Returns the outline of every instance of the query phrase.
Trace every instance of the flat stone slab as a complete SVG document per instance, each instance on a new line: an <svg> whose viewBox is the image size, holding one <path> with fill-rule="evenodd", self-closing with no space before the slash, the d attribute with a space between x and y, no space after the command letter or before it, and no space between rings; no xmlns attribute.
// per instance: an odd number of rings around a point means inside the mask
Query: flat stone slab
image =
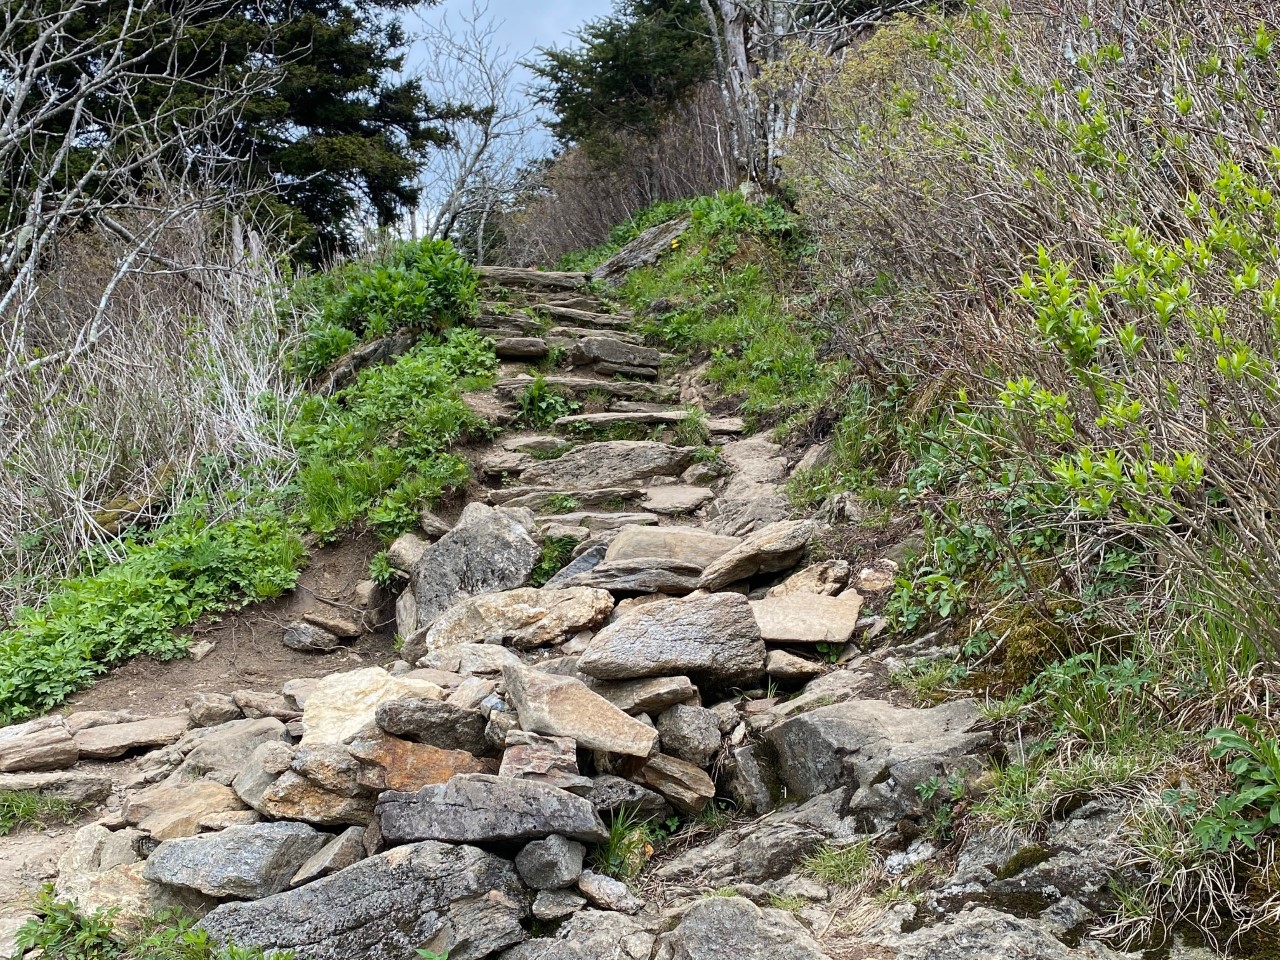
<svg viewBox="0 0 1280 960"><path fill-rule="evenodd" d="M656 369L661 363L661 354L657 349L641 346L634 343L606 336L594 336L581 339L574 343L569 352L571 362L576 365L598 364L602 363Z"/></svg>
<svg viewBox="0 0 1280 960"><path fill-rule="evenodd" d="M581 327L608 330L628 328L631 324L631 318L623 315L602 314L558 305L551 303L531 304L528 309L551 317L559 321Z"/></svg>
<svg viewBox="0 0 1280 960"><path fill-rule="evenodd" d="M152 718L140 721L92 727L81 731L74 738L82 758L109 759L121 756L131 750L168 745L177 741L186 733L189 725L189 716L186 712L173 716Z"/></svg>
<svg viewBox="0 0 1280 960"><path fill-rule="evenodd" d="M610 544L605 559L609 561L631 560L643 557L663 557L704 567L741 543L739 538L713 535L698 527L667 526L651 529L637 526L624 528Z"/></svg>
<svg viewBox="0 0 1280 960"><path fill-rule="evenodd" d="M493 503L511 507L523 507L536 511L544 511L558 507L571 506L567 513L580 509L630 503L641 498L644 491L633 487L609 486L605 487L569 488L517 486L490 491L489 498Z"/></svg>
<svg viewBox="0 0 1280 960"><path fill-rule="evenodd" d="M523 730L544 735L570 738L584 748L639 757L648 757L656 745L658 734L654 728L635 719L575 678L555 675L529 668L510 666L503 671L508 696L516 710Z"/></svg>
<svg viewBox="0 0 1280 960"><path fill-rule="evenodd" d="M484 843L514 840L534 840L557 834L588 843L603 842L609 834L590 803L579 796L533 781L477 774L456 776L445 784L429 786L413 794L388 791L379 797L375 812L384 842L395 844L426 840L437 840L454 843Z"/></svg>
<svg viewBox="0 0 1280 960"><path fill-rule="evenodd" d="M679 447L652 441L605 441L585 444L574 448L555 460L540 462L523 472L522 481L527 484L549 484L580 489L616 486L636 483L658 476L677 476L692 462L694 449L690 447Z"/></svg>
<svg viewBox="0 0 1280 960"><path fill-rule="evenodd" d="M648 487L642 505L647 510L664 515L677 516L692 513L714 499L714 495L708 488L686 485L675 484Z"/></svg>
<svg viewBox="0 0 1280 960"><path fill-rule="evenodd" d="M482 283L491 286L502 286L528 290L564 292L574 292L586 286L589 275L582 272L569 272L543 271L530 268L495 266L478 266L476 270Z"/></svg>
<svg viewBox="0 0 1280 960"><path fill-rule="evenodd" d="M528 913L528 902L512 863L473 847L426 842L398 848L369 858L300 888L252 902L225 904L212 911L199 924L218 945L233 942L242 948L259 947L266 952L295 951L300 960L418 960L420 948L448 955L451 960L482 960L526 938L520 922Z"/></svg>
<svg viewBox="0 0 1280 960"><path fill-rule="evenodd" d="M546 332L546 337L552 341L560 341L560 345L571 345L575 341L587 338L600 336L600 330L568 325L557 325ZM639 334L617 329L610 329L609 338L627 343L639 345L643 343L643 336ZM597 309L588 312L599 313Z"/></svg>
<svg viewBox="0 0 1280 960"><path fill-rule="evenodd" d="M546 356L550 352L546 341L537 337L505 337L495 340L494 350L497 356L504 359L539 359Z"/></svg>
<svg viewBox="0 0 1280 960"><path fill-rule="evenodd" d="M147 859L143 874L146 879L170 886L190 888L219 899L235 898L256 899L285 890L302 865L325 846L328 836L302 823L260 823L247 826L233 826L213 833L163 841Z"/></svg>
<svg viewBox="0 0 1280 960"><path fill-rule="evenodd" d="M554 423L557 428L590 427L604 427L618 425L652 426L657 425L677 425L689 419L690 413L684 410L667 410L669 411L613 412L571 415L558 418Z"/></svg>
<svg viewBox="0 0 1280 960"><path fill-rule="evenodd" d="M586 586L607 590L613 593L661 593L676 596L692 593L697 587L701 569L700 565L664 558L640 558L600 562L589 570L557 582L557 586Z"/></svg>
<svg viewBox="0 0 1280 960"><path fill-rule="evenodd" d="M833 597L814 594L797 593L784 596L769 597L751 602L751 608L765 642L846 644L857 627L862 601L856 593L849 596Z"/></svg>
<svg viewBox="0 0 1280 960"><path fill-rule="evenodd" d="M556 522L566 525L581 526L590 531L610 531L633 525L657 525L661 519L657 514L628 512L623 513L584 511L560 515L550 515L538 518L544 522Z"/></svg>
<svg viewBox="0 0 1280 960"><path fill-rule="evenodd" d="M647 401L661 403L673 403L678 400L679 392L675 387L655 384L584 377L555 376L543 378L546 385L572 394L579 397L595 392L622 399ZM495 385L494 392L511 398L525 391L535 381L532 376L524 376L500 380Z"/></svg>
<svg viewBox="0 0 1280 960"><path fill-rule="evenodd" d="M0 772L49 770L67 767L75 763L79 755L79 750L63 718L54 715L0 729Z"/></svg>

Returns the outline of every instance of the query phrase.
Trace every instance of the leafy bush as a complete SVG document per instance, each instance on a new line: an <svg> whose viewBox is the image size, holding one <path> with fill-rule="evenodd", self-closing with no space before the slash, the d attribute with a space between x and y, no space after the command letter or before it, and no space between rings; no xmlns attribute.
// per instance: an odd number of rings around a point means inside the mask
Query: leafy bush
<svg viewBox="0 0 1280 960"><path fill-rule="evenodd" d="M140 653L165 659L182 655L188 640L173 633L210 611L225 608L235 596L247 600L278 596L295 585L305 552L297 536L278 515L267 512L209 525L200 518L196 505L189 505L184 513L158 530L152 537L124 544L125 558L94 574L68 580L38 609L20 609L11 628L0 634L0 726L51 709L114 664Z"/></svg>
<svg viewBox="0 0 1280 960"><path fill-rule="evenodd" d="M571 415L580 408L580 403L548 383L540 374L517 398L517 417L520 424L535 428L544 428L550 426L561 417Z"/></svg>
<svg viewBox="0 0 1280 960"><path fill-rule="evenodd" d="M291 433L302 465L294 485L300 497L299 517L308 530L328 536L364 517L378 530L391 537L413 526L421 505L435 503L445 492L466 483L470 473L464 460L446 451L464 439L484 433L486 426L461 400L460 387L465 379L489 377L498 366L490 342L469 330L453 330L440 342L427 338L393 364L364 369L354 384L330 397L308 398Z"/></svg>

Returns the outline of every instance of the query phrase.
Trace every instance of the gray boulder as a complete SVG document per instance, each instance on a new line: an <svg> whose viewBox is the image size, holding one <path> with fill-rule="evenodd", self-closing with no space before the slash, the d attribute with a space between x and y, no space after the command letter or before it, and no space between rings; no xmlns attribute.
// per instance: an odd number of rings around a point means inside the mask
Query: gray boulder
<svg viewBox="0 0 1280 960"><path fill-rule="evenodd" d="M897 960L1031 960L1135 960L1139 954L1122 954L1094 941L1084 941L1077 947L1069 947L1055 937L1044 925L984 907L971 906L939 923L904 934L884 934L876 938L879 945L893 951Z"/></svg>
<svg viewBox="0 0 1280 960"><path fill-rule="evenodd" d="M516 870L527 885L536 890L555 890L572 885L582 873L586 849L582 844L559 835L552 835L543 840L531 842L524 847L515 859Z"/></svg>
<svg viewBox="0 0 1280 960"><path fill-rule="evenodd" d="M486 716L478 711L464 708L446 701L424 698L401 698L382 703L377 708L375 716L377 725L386 732L415 742L428 744L444 749L466 751L477 755L485 753L489 747L485 738Z"/></svg>
<svg viewBox="0 0 1280 960"><path fill-rule="evenodd" d="M256 899L286 890L301 866L326 844L327 836L302 823L261 823L245 826L235 826L213 833L163 841L147 860L143 875L148 880L172 886L190 888L219 899L233 898Z"/></svg>
<svg viewBox="0 0 1280 960"><path fill-rule="evenodd" d="M692 461L694 449L690 447L677 447L653 441L606 441L585 444L571 450L555 460L539 463L524 472L521 479L525 484L544 485L554 484L585 489L634 483L657 476L678 476Z"/></svg>
<svg viewBox="0 0 1280 960"><path fill-rule="evenodd" d="M742 897L710 897L694 904L685 912L676 928L660 939L654 960L724 960L727 956L739 960L830 960L797 919L786 911L760 908ZM992 952L989 957L1008 956Z"/></svg>
<svg viewBox="0 0 1280 960"><path fill-rule="evenodd" d="M656 939L651 923L613 911L583 910L572 916L559 927L554 936L531 939L502 954L499 960L649 960Z"/></svg>
<svg viewBox="0 0 1280 960"><path fill-rule="evenodd" d="M791 797L804 799L842 787L853 788L849 811L883 825L919 811L916 787L936 777L975 772L984 764L980 755L991 742L990 734L968 732L979 717L973 700L957 701L926 709L899 708L881 700L854 700L810 711L773 726L765 736L778 757L778 772Z"/></svg>
<svg viewBox="0 0 1280 960"><path fill-rule="evenodd" d="M616 593L663 593L671 595L686 595L696 590L701 568L698 564L658 557L617 560L604 560L585 572L579 573L562 581L563 586L588 587L606 590Z"/></svg>
<svg viewBox="0 0 1280 960"><path fill-rule="evenodd" d="M300 960L417 960L419 947L447 954L451 960L478 960L523 940L525 934L519 922L528 914L528 904L513 867L506 861L473 847L423 842L374 856L296 890L248 903L224 904L199 923L216 943L296 952Z"/></svg>
<svg viewBox="0 0 1280 960"><path fill-rule="evenodd" d="M542 839L556 833L587 843L603 842L609 834L589 801L554 787L533 781L478 774L466 774L453 777L448 783L427 786L415 794L388 791L380 796L375 811L383 840L391 845L429 839L460 843Z"/></svg>
<svg viewBox="0 0 1280 960"><path fill-rule="evenodd" d="M413 569L411 580L418 628L429 627L437 617L460 600L479 594L512 589L523 585L541 554L529 531L534 527L533 516L526 511L491 507L477 502L467 506L454 528L425 550ZM412 664L426 651L405 649L403 658Z"/></svg>
<svg viewBox="0 0 1280 960"><path fill-rule="evenodd" d="M719 751L722 743L717 716L710 709L682 703L671 707L658 718L657 725L663 752L675 755L700 767L706 767Z"/></svg>
<svg viewBox="0 0 1280 960"><path fill-rule="evenodd" d="M603 680L620 680L664 675L691 674L726 682L756 679L763 673L766 651L747 599L739 594L723 593L685 600L661 600L639 607L597 633L578 662L581 673Z"/></svg>
<svg viewBox="0 0 1280 960"><path fill-rule="evenodd" d="M800 560L814 533L814 523L808 519L771 523L745 538L742 542L714 560L704 569L699 585L702 590L717 590L735 582L760 574L787 570Z"/></svg>
<svg viewBox="0 0 1280 960"><path fill-rule="evenodd" d="M614 815L625 809L641 820L665 820L673 815L673 809L660 794L636 783L611 774L602 774L593 778L591 788L586 797L600 814Z"/></svg>

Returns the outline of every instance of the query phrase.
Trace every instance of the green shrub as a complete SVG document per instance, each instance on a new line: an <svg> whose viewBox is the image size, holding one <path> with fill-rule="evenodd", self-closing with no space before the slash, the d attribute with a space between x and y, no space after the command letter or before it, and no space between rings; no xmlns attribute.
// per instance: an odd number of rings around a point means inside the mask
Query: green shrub
<svg viewBox="0 0 1280 960"><path fill-rule="evenodd" d="M580 404L551 385L539 374L528 387L517 398L517 417L520 424L534 428L544 428L550 426L561 417L571 415L580 408Z"/></svg>
<svg viewBox="0 0 1280 960"><path fill-rule="evenodd" d="M125 558L95 573L66 581L41 608L20 610L12 627L0 634L0 726L51 709L114 664L139 653L165 659L182 655L188 639L173 632L210 611L225 608L234 596L247 600L278 596L295 585L305 552L298 537L277 514L265 512L211 525L199 517L196 505L191 505L149 538L124 544Z"/></svg>

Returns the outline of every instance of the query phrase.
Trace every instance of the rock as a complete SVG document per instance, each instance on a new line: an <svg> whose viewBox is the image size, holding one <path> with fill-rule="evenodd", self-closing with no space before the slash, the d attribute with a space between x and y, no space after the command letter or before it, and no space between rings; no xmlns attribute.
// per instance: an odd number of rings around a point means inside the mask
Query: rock
<svg viewBox="0 0 1280 960"><path fill-rule="evenodd" d="M155 840L161 841L196 835L201 819L215 813L242 810L247 808L231 787L211 781L184 782L173 780L153 785L130 797L123 807L122 814L126 822L149 834Z"/></svg>
<svg viewBox="0 0 1280 960"><path fill-rule="evenodd" d="M689 673L727 682L757 679L763 671L766 652L747 599L739 594L723 593L686 600L663 600L639 608L598 632L577 664L581 672L598 679L616 680Z"/></svg>
<svg viewBox="0 0 1280 960"><path fill-rule="evenodd" d="M624 882L587 870L578 879L578 888L592 904L603 909L628 914L638 913L644 907L644 901L634 895Z"/></svg>
<svg viewBox="0 0 1280 960"><path fill-rule="evenodd" d="M242 718L242 713L230 695L212 693L195 695L190 704L188 714L191 725L198 727L212 727Z"/></svg>
<svg viewBox="0 0 1280 960"><path fill-rule="evenodd" d="M0 729L0 772L51 770L73 765L79 757L79 750L62 717L50 716Z"/></svg>
<svg viewBox="0 0 1280 960"><path fill-rule="evenodd" d="M570 677L550 675L536 670L512 666L503 671L509 697L519 716L521 727L528 732L574 739L581 747L640 757L648 757L657 741L657 731L631 717L579 681Z"/></svg>
<svg viewBox="0 0 1280 960"><path fill-rule="evenodd" d="M289 887L297 887L317 879L340 871L363 859L365 828L358 826L351 826L336 837L328 841L323 847L304 862L290 880Z"/></svg>
<svg viewBox="0 0 1280 960"><path fill-rule="evenodd" d="M653 714L659 713L678 703L698 702L698 691L688 677L682 676L648 678L630 681L608 682L596 681L591 684L591 689L624 712L632 714L640 713Z"/></svg>
<svg viewBox="0 0 1280 960"><path fill-rule="evenodd" d="M807 520L773 522L747 537L738 545L715 560L704 569L699 585L701 589L713 591L761 573L770 573L788 569L800 559L808 545L814 530L812 522Z"/></svg>
<svg viewBox="0 0 1280 960"><path fill-rule="evenodd" d="M586 444L573 448L555 460L540 463L526 471L522 477L523 483L538 485L554 484L585 489L635 483L660 475L677 476L692 462L693 448L677 447L652 441L605 441Z"/></svg>
<svg viewBox="0 0 1280 960"><path fill-rule="evenodd" d="M517 655L506 648L490 644L461 644L455 647L451 647L428 654L419 661L421 666L447 670L463 676L500 674L506 665L521 662Z"/></svg>
<svg viewBox="0 0 1280 960"><path fill-rule="evenodd" d="M590 789L591 781L579 773L576 741L563 737L547 737L519 730L507 731L499 776L530 780L579 794Z"/></svg>
<svg viewBox="0 0 1280 960"><path fill-rule="evenodd" d="M739 960L830 960L797 919L785 910L761 909L742 897L716 897L698 900L684 913L675 929L660 938L654 960L724 960L727 956ZM991 953L985 957L1011 957L1011 954Z"/></svg>
<svg viewBox="0 0 1280 960"><path fill-rule="evenodd" d="M754 816L763 815L774 808L773 786L766 774L766 766L760 762L759 749L754 743L732 748L728 754L722 773L722 782L725 790L734 802L739 813Z"/></svg>
<svg viewBox="0 0 1280 960"><path fill-rule="evenodd" d="M471 596L513 589L522 585L538 560L541 552L529 533L536 525L528 511L492 507L479 503L471 503L464 510L456 526L425 551L413 570L412 585L417 607L417 628L430 627L438 617L456 603Z"/></svg>
<svg viewBox="0 0 1280 960"><path fill-rule="evenodd" d="M821 662L806 659L782 650L771 650L767 655L765 668L768 675L780 680L793 681L808 681L827 672L828 666Z"/></svg>
<svg viewBox="0 0 1280 960"><path fill-rule="evenodd" d="M478 755L485 753L488 747L484 734L487 718L477 710L463 708L451 702L424 698L400 698L379 703L375 713L377 726L388 733L421 744L429 744L444 750L463 751Z"/></svg>
<svg viewBox="0 0 1280 960"><path fill-rule="evenodd" d="M412 533L404 533L389 546L386 553L387 560L390 566L407 574L412 572L430 545L428 541Z"/></svg>
<svg viewBox="0 0 1280 960"><path fill-rule="evenodd" d="M555 454L570 447L571 443L560 437L549 435L532 435L507 437L500 440L499 444L503 449L511 452L535 454Z"/></svg>
<svg viewBox="0 0 1280 960"><path fill-rule="evenodd" d="M496 686L495 681L473 676L463 679L449 695L445 702L458 709L483 713L485 702L495 692Z"/></svg>
<svg viewBox="0 0 1280 960"><path fill-rule="evenodd" d="M312 678L308 677L294 679L286 682L281 689L282 694L290 705L300 711L304 709L307 702L319 682L319 678Z"/></svg>
<svg viewBox="0 0 1280 960"><path fill-rule="evenodd" d="M261 816L255 809L219 812L201 816L198 822L199 831L203 832L221 830L231 826L241 826L254 824L263 821Z"/></svg>
<svg viewBox="0 0 1280 960"><path fill-rule="evenodd" d="M489 773L494 768L466 751L445 749L425 743L416 743L400 739L380 730L374 729L353 739L347 746L351 756L375 769L372 774L362 774L360 781L364 786L379 790L387 789L412 793L425 785L443 783L461 773Z"/></svg>
<svg viewBox="0 0 1280 960"><path fill-rule="evenodd" d="M588 274L581 272L546 271L530 268L495 266L481 266L476 269L482 284L491 287L502 287L541 291L576 291L586 286Z"/></svg>
<svg viewBox="0 0 1280 960"><path fill-rule="evenodd" d="M645 510L666 516L682 516L692 513L714 499L714 494L709 490L702 487L679 485L649 486L641 505Z"/></svg>
<svg viewBox="0 0 1280 960"><path fill-rule="evenodd" d="M702 707L685 704L677 704L666 711L658 718L657 729L664 753L673 755L705 769L719 751L722 743L716 714Z"/></svg>
<svg viewBox="0 0 1280 960"><path fill-rule="evenodd" d="M525 938L520 922L529 910L513 866L502 859L473 847L427 842L395 849L367 859L297 889L253 902L221 905L199 923L217 945L233 942L242 948L258 947L268 951L294 951L307 960L418 960L420 948L447 954L451 960L480 960Z"/></svg>
<svg viewBox="0 0 1280 960"><path fill-rule="evenodd" d="M849 641L858 623L861 599L855 592L850 599L847 592L839 598L819 595L799 593L751 601L751 609L759 626L761 635L766 642L842 645Z"/></svg>
<svg viewBox="0 0 1280 960"><path fill-rule="evenodd" d="M252 719L271 717L287 722L299 719L301 715L283 695L269 692L248 690L239 690L232 693L232 698L245 716Z"/></svg>
<svg viewBox="0 0 1280 960"><path fill-rule="evenodd" d="M941 922L904 934L894 933L875 937L879 944L893 951L897 960L986 960L997 957L1012 960L1125 960L1139 955L1118 953L1096 942L1085 941L1075 948L1066 946L1036 921L1022 919L983 906L969 905L958 914L948 917Z"/></svg>
<svg viewBox="0 0 1280 960"><path fill-rule="evenodd" d="M461 601L437 618L425 635L422 645L412 649L406 644L405 658L412 663L427 652L462 643L501 644L526 649L560 643L580 630L594 628L607 619L614 606L612 595L603 590L577 587L564 589L546 589L526 588L482 595Z"/></svg>
<svg viewBox="0 0 1280 960"><path fill-rule="evenodd" d="M132 750L163 746L178 741L188 729L189 719L187 713L177 715L90 728L75 735L75 743L82 758L95 759L109 759L121 756Z"/></svg>
<svg viewBox="0 0 1280 960"><path fill-rule="evenodd" d="M103 801L111 794L114 783L110 776L76 771L48 771L0 774L0 794L12 792L37 793L43 796L63 799L75 806L87 806Z"/></svg>
<svg viewBox="0 0 1280 960"><path fill-rule="evenodd" d="M701 568L695 564L661 558L636 558L638 559L600 562L587 571L560 582L562 586L601 588L615 593L648 593L659 592L674 595L686 595L696 589Z"/></svg>
<svg viewBox="0 0 1280 960"><path fill-rule="evenodd" d="M536 890L551 890L571 886L582 873L586 849L582 844L559 835L552 835L543 840L534 841L526 845L516 857L515 866L522 880L530 887Z"/></svg>
<svg viewBox="0 0 1280 960"><path fill-rule="evenodd" d="M418 630L417 611L417 602L411 586L400 594L395 603L395 620L396 632L400 637L409 638Z"/></svg>
<svg viewBox="0 0 1280 960"><path fill-rule="evenodd" d="M127 711L103 710L75 711L64 717L64 721L69 731L73 736L83 730L105 725L133 722L148 719L146 716L140 715Z"/></svg>
<svg viewBox="0 0 1280 960"><path fill-rule="evenodd" d="M557 930L554 937L533 938L503 953L498 960L649 960L656 939L652 930L643 920L612 911L582 910L569 917Z"/></svg>
<svg viewBox="0 0 1280 960"><path fill-rule="evenodd" d="M432 683L393 676L381 668L370 667L344 673L333 674L320 680L307 700L302 717L304 730L303 743L340 743L357 733L373 720L379 703L406 697L442 699L444 690Z"/></svg>
<svg viewBox="0 0 1280 960"><path fill-rule="evenodd" d="M429 508L424 506L419 513L419 527L429 538L436 539L445 535L452 529L452 525L435 514Z"/></svg>
<svg viewBox="0 0 1280 960"><path fill-rule="evenodd" d="M285 890L301 866L325 845L327 837L309 826L299 823L262 823L249 826L231 827L215 833L163 841L148 858L143 872L146 879L171 886L191 888L218 899L236 898L257 899Z"/></svg>
<svg viewBox="0 0 1280 960"><path fill-rule="evenodd" d="M663 821L672 815L672 809L663 796L641 785L610 774L601 774L592 779L592 789L585 795L599 813L611 817L625 809L642 821L656 820Z"/></svg>
<svg viewBox="0 0 1280 960"><path fill-rule="evenodd" d="M615 338L604 336L595 336L578 339L569 350L569 359L574 366L587 366L602 363L635 367L657 368L661 361L661 354L657 349L632 344Z"/></svg>
<svg viewBox="0 0 1280 960"><path fill-rule="evenodd" d="M325 653L334 651L342 647L342 640L332 632L310 623L298 621L287 625L283 634L283 642L286 647L299 651Z"/></svg>
<svg viewBox="0 0 1280 960"><path fill-rule="evenodd" d="M575 558L547 581L543 588L559 589L564 587L580 575L590 572L602 561L608 549L607 545L601 544L587 550Z"/></svg>
<svg viewBox="0 0 1280 960"><path fill-rule="evenodd" d="M715 795L714 784L703 770L687 761L674 757L659 754L649 759L636 773L635 778L638 782L660 794L678 810L684 813L694 815L700 812Z"/></svg>
<svg viewBox="0 0 1280 960"><path fill-rule="evenodd" d="M687 216L647 228L601 264L591 274L591 279L615 286L632 271L655 263L678 245L678 238L689 228L691 221Z"/></svg>
<svg viewBox="0 0 1280 960"><path fill-rule="evenodd" d="M255 808L265 816L274 819L296 820L325 826L348 825L366 825L373 811L374 801L372 794L339 792L327 789L293 770L289 770L280 775L262 794Z"/></svg>
<svg viewBox="0 0 1280 960"><path fill-rule="evenodd" d="M914 788L935 776L945 776L963 770L975 772L982 762L973 755L990 744L990 734L965 732L979 719L974 701L955 701L927 709L900 708L879 700L854 700L805 712L775 726L765 735L778 757L778 770L790 797L802 800L843 786L855 788L848 809L881 822L894 821L916 809L919 799Z"/></svg>
<svg viewBox="0 0 1280 960"><path fill-rule="evenodd" d="M781 597L797 594L832 596L839 594L848 583L851 571L849 563L844 560L826 560L811 565L792 575L783 582L769 589L768 597Z"/></svg>
<svg viewBox="0 0 1280 960"><path fill-rule="evenodd" d="M742 542L738 538L713 535L700 528L671 526L658 527L636 526L625 526L609 545L604 558L610 561L634 560L642 558L663 558L693 564L703 568Z"/></svg>
<svg viewBox="0 0 1280 960"><path fill-rule="evenodd" d="M309 624L319 628L339 638L348 639L355 639L360 637L365 631L359 619L333 612L313 611L307 611L302 618Z"/></svg>
<svg viewBox="0 0 1280 960"><path fill-rule="evenodd" d="M228 785L244 770L247 762L257 748L264 743L277 743L283 745L286 737L286 727L279 719L273 718L235 720L215 727L192 729L174 748L185 751L185 757L168 779L174 782L204 779Z"/></svg>
<svg viewBox="0 0 1280 960"><path fill-rule="evenodd" d="M532 906L532 912L535 919L543 921L558 921L570 916L582 909L586 903L586 899L568 890L540 890L535 897Z"/></svg>
<svg viewBox="0 0 1280 960"><path fill-rule="evenodd" d="M82 915L88 916L98 911L111 911L114 922L121 927L130 927L150 918L160 912L179 908L200 913L211 905L207 899L195 893L167 888L144 878L142 859L138 851L147 836L139 830L126 829L113 832L98 824L91 824L77 830L71 844L58 860L58 875L53 891L58 901L72 903Z"/></svg>
<svg viewBox="0 0 1280 960"><path fill-rule="evenodd" d="M712 889L725 884L759 883L784 877L796 870L805 858L829 837L827 832L810 822L810 812L803 806L787 812L774 812L757 821L723 831L709 842L680 853L657 868L655 878L664 883L692 885L699 889Z"/></svg>
<svg viewBox="0 0 1280 960"><path fill-rule="evenodd" d="M502 359L536 359L546 356L549 351L548 345L543 339L535 337L505 337L495 341L494 349L497 356Z"/></svg>
<svg viewBox="0 0 1280 960"><path fill-rule="evenodd" d="M428 786L414 794L388 792L379 797L376 813L384 842L395 844L428 839L459 843L541 839L555 833L587 843L603 842L608 834L590 802L566 792L532 781L473 774L457 776L445 784Z"/></svg>

